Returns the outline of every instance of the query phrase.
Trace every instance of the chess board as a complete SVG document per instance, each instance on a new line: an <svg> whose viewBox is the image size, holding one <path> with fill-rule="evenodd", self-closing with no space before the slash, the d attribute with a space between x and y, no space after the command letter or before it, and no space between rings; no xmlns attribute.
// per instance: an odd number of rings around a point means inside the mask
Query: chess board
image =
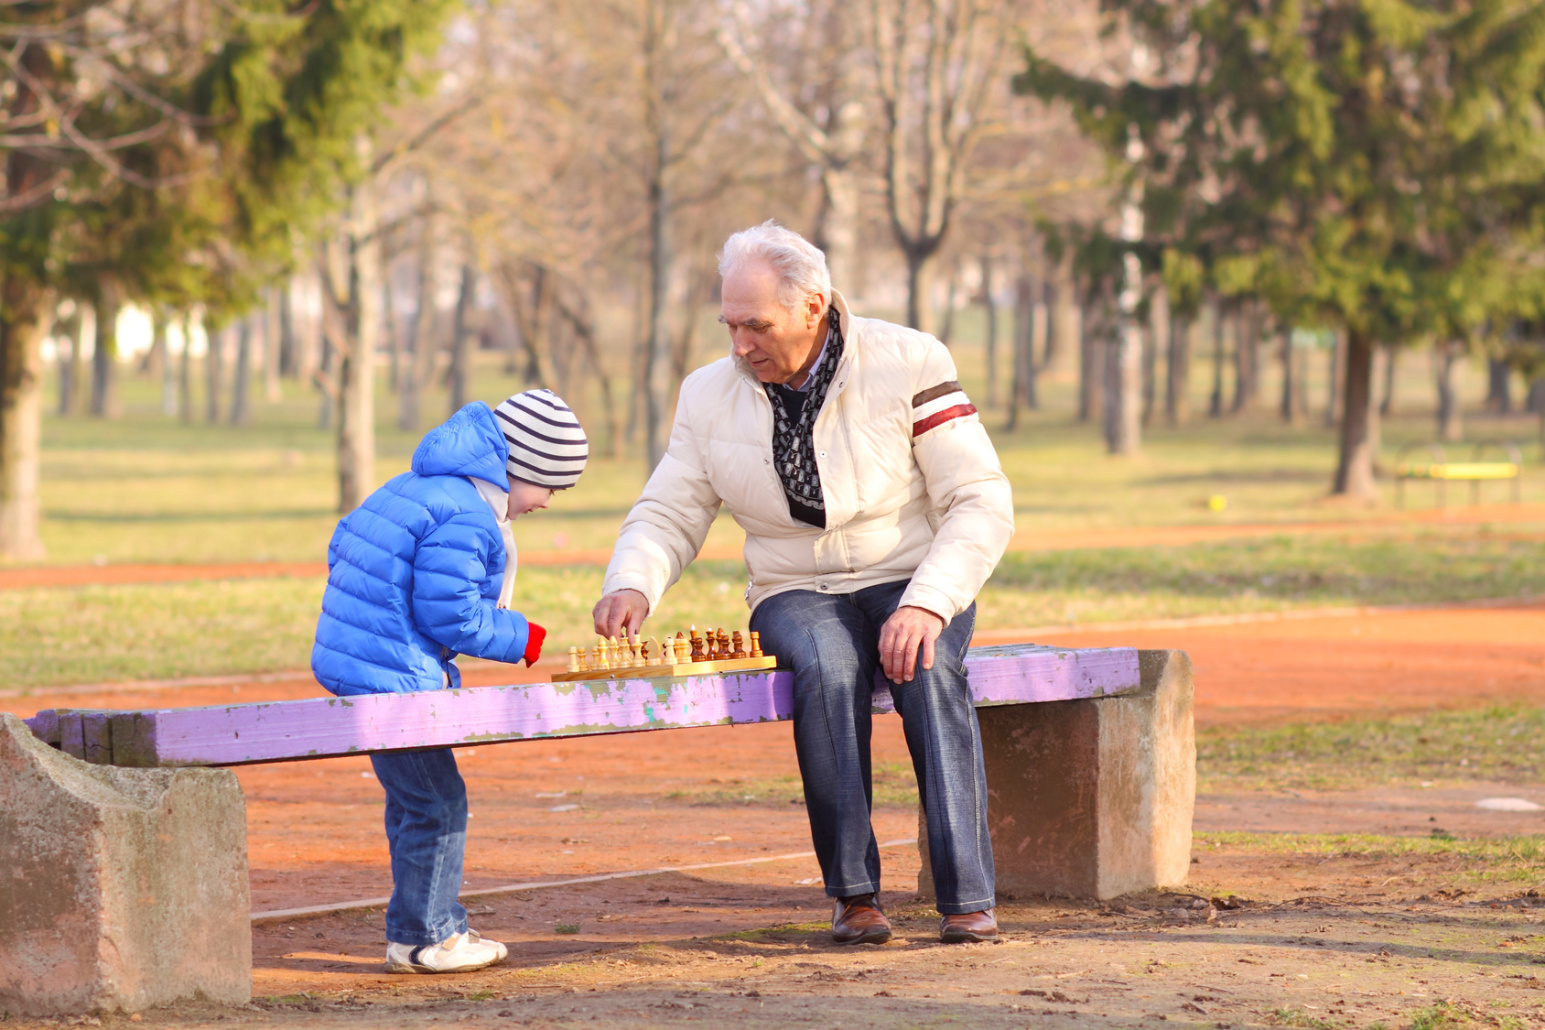
<svg viewBox="0 0 1545 1030"><path fill-rule="evenodd" d="M646 678L711 674L738 671L770 670L776 668L776 656L765 655L754 658L708 660L696 662L653 664L602 669L590 669L554 674L552 682Z"/></svg>
<svg viewBox="0 0 1545 1030"><path fill-rule="evenodd" d="M762 653L758 634L710 628L703 637L693 626L688 639L686 631L665 637L664 644L652 637L642 641L636 637L629 641L600 639L594 648L569 647L568 670L554 676L554 682L683 676L774 669L777 657Z"/></svg>

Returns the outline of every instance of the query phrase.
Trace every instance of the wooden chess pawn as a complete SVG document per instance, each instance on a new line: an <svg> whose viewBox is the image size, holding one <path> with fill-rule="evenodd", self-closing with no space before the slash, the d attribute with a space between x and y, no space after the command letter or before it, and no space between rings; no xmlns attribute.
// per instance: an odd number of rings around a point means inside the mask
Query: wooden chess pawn
<svg viewBox="0 0 1545 1030"><path fill-rule="evenodd" d="M691 628L690 647L690 660L693 662L701 662L706 660L703 641L695 627Z"/></svg>
<svg viewBox="0 0 1545 1030"><path fill-rule="evenodd" d="M765 657L761 648L759 632L755 631L750 631L750 641L751 647L749 657L756 658Z"/></svg>
<svg viewBox="0 0 1545 1030"><path fill-rule="evenodd" d="M723 660L731 657L731 650L729 636L722 627L717 632L717 654L719 659Z"/></svg>
<svg viewBox="0 0 1545 1030"><path fill-rule="evenodd" d="M590 670L597 671L606 669L605 658L605 653L603 645L599 643L591 648L591 659Z"/></svg>
<svg viewBox="0 0 1545 1030"><path fill-rule="evenodd" d="M579 656L579 648L571 646L568 650L568 658L567 671L572 673L582 671Z"/></svg>
<svg viewBox="0 0 1545 1030"><path fill-rule="evenodd" d="M690 659L690 648L687 640L682 632L678 631L673 642L673 649L674 659L676 664L686 664Z"/></svg>
<svg viewBox="0 0 1545 1030"><path fill-rule="evenodd" d="M745 649L742 635L740 631L735 631L732 635L733 650L731 652L729 657L733 659L742 659L748 657L747 653Z"/></svg>

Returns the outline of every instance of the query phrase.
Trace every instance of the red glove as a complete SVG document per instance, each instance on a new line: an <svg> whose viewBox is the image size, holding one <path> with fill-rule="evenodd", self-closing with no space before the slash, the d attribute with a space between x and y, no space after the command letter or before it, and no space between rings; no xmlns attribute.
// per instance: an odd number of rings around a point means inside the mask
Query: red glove
<svg viewBox="0 0 1545 1030"><path fill-rule="evenodd" d="M540 658L542 646L546 635L545 628L533 622L528 622L528 642L523 656L525 663L528 668Z"/></svg>

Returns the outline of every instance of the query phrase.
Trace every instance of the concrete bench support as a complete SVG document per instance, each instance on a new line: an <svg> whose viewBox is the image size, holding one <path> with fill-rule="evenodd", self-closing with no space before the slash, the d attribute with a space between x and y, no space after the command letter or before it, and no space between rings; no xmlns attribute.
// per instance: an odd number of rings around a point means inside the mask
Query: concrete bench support
<svg viewBox="0 0 1545 1030"><path fill-rule="evenodd" d="M0 713L0 996L0 1013L20 1016L139 1009L197 997L224 1004L246 1004L251 995L251 939L244 801L234 773L212 769L130 769L88 764L46 745L17 717Z"/></svg>
<svg viewBox="0 0 1545 1030"><path fill-rule="evenodd" d="M1048 895L1105 899L1140 890L1182 884L1188 875L1195 788L1195 746L1191 666L1187 654L1177 651L1143 651L1139 652L1141 687L1137 693L1120 696L979 709L989 794L989 816L999 895L1008 898ZM919 892L933 894L922 815L918 834L924 857Z"/></svg>

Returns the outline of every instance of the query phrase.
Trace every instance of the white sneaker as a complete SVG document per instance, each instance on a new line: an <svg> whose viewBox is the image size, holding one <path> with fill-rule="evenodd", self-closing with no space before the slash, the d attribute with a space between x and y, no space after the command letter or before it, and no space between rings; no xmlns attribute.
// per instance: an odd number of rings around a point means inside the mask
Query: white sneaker
<svg viewBox="0 0 1545 1030"><path fill-rule="evenodd" d="M388 943L386 962L388 971L408 973L441 973L470 971L483 968L507 958L508 949L502 942L484 940L475 930L455 935L437 945L419 946L397 943Z"/></svg>

